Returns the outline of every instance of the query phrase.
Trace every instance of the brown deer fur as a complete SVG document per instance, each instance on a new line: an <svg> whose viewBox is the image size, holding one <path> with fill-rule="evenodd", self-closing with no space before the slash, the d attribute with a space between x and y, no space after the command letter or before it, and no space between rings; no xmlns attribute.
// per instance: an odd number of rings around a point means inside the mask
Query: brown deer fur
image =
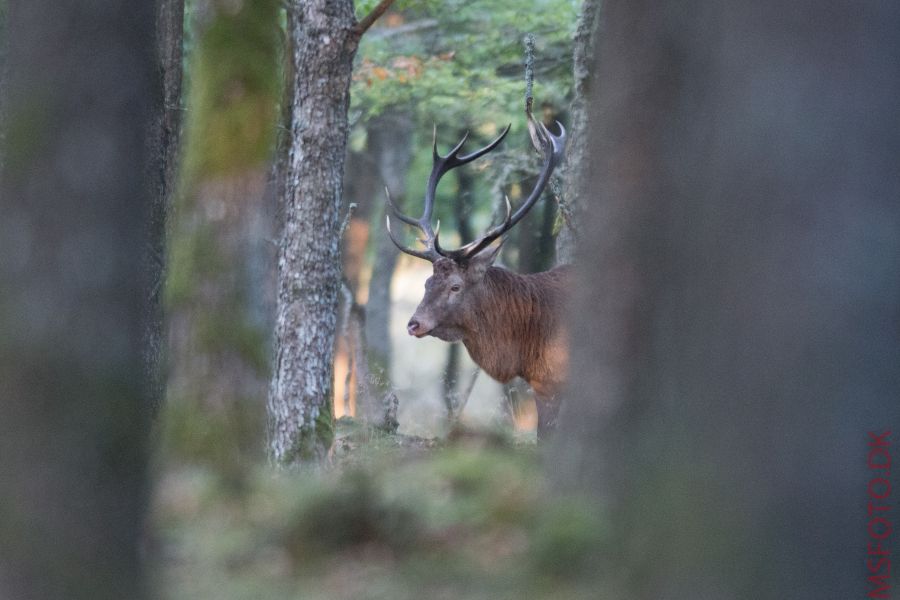
<svg viewBox="0 0 900 600"><path fill-rule="evenodd" d="M462 340L472 358L485 372L498 381L505 383L518 376L527 381L540 396L554 397L565 379L567 358L565 334L562 327L560 311L564 298L568 269L561 267L551 271L528 275L520 275L499 267L489 267L481 285L475 288L471 307L463 326L465 331Z"/></svg>
<svg viewBox="0 0 900 600"><path fill-rule="evenodd" d="M490 265L499 248L484 250L468 261L458 262L444 257L435 261L433 275L426 282L426 294L407 325L409 333L418 337L429 335L448 341L462 341L474 361L495 380L505 383L517 376L522 377L535 390L538 410L538 435L542 438L554 427L558 404L556 397L567 374L567 342L561 314L568 285L569 271L567 267L558 267L550 271L535 274L521 275Z"/></svg>

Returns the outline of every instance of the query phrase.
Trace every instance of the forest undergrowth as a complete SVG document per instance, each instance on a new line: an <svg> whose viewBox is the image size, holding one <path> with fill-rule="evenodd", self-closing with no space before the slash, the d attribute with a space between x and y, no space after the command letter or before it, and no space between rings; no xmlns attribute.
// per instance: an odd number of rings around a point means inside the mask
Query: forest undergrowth
<svg viewBox="0 0 900 600"><path fill-rule="evenodd" d="M370 599L545 598L574 599L602 597L602 561L607 528L587 501L552 493L542 469L540 451L531 440L523 442L500 430L454 429L444 440L387 434L341 418L330 466L314 471L286 473L259 466L226 476L210 468L168 465L158 477L152 510L149 536L163 597L175 599Z"/></svg>

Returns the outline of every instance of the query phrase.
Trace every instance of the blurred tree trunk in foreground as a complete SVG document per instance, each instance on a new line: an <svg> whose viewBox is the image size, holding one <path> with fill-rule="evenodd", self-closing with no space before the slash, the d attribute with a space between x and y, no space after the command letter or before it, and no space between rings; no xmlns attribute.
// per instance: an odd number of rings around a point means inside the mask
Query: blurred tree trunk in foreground
<svg viewBox="0 0 900 600"><path fill-rule="evenodd" d="M156 193L151 205L151 213L148 221L149 233L145 268L149 274L150 296L147 308L144 350L151 405L154 413L158 411L164 396L164 376L162 372L163 322L162 295L165 264L165 231L169 210L175 190L181 123L182 58L184 9L184 0L157 0L156 39L158 72L162 88L155 107L155 123L151 135L150 178L156 186Z"/></svg>
<svg viewBox="0 0 900 600"><path fill-rule="evenodd" d="M145 446L149 412L142 376L142 321L149 292L142 268L152 187L146 179L153 99L156 95L152 3L108 2L101 5L34 0L18 3L10 12L7 160L0 193L0 394L0 598L122 599L146 596L138 553L145 499Z"/></svg>
<svg viewBox="0 0 900 600"><path fill-rule="evenodd" d="M703 2L686 12L681 2L607 2L597 78L605 83L592 110L590 156L597 158L584 187L600 196L586 216L572 319L572 379L551 464L556 476L599 494L611 524L609 571L613 597L697 599L844 598L866 596L868 431L896 430L900 424L900 183L897 99L900 95L900 4L886 2Z"/></svg>
<svg viewBox="0 0 900 600"><path fill-rule="evenodd" d="M265 258L259 247L271 234L265 200L280 90L278 61L279 51L278 2L274 0L240 4L239 11L224 3L207 4L198 23L197 44L192 61L184 162L172 220L166 293L170 354L170 372L165 422L166 448L190 460L207 460L222 468L235 468L263 452L266 383L269 363L266 322L257 307L265 293L264 277L259 274L275 257Z"/></svg>
<svg viewBox="0 0 900 600"><path fill-rule="evenodd" d="M580 187L587 171L583 167L589 163L585 156L585 147L588 135L587 122L587 106L591 98L591 84L594 71L594 49L597 42L601 11L599 0L583 0L573 41L574 96L570 109L571 121L566 153L563 200L560 230L556 239L556 264L569 264L573 262L576 250L577 234L569 225L575 226L583 207ZM588 189L584 195L589 198L596 197Z"/></svg>
<svg viewBox="0 0 900 600"><path fill-rule="evenodd" d="M5 119L7 79L7 45L8 41L7 20L7 16L8 10L6 0L0 0L0 173L2 173L4 164L5 148L6 124Z"/></svg>
<svg viewBox="0 0 900 600"><path fill-rule="evenodd" d="M268 397L270 455L277 464L288 465L325 458L333 442L333 363L337 302L341 279L339 246L342 199L342 179L348 132L349 90L353 61L361 35L391 2L384 0L371 14L357 24L352 0L292 2L288 10L288 30L293 57L293 90L291 135L285 187L279 248L274 368Z"/></svg>

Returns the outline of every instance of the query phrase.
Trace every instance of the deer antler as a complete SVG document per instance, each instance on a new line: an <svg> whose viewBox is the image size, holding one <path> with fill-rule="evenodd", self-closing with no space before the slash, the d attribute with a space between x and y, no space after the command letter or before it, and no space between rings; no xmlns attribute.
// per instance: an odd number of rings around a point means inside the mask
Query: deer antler
<svg viewBox="0 0 900 600"><path fill-rule="evenodd" d="M433 153L433 168L427 184L424 201L424 209L422 217L417 220L401 213L392 200L386 190L387 202L395 216L403 222L419 229L424 233L425 238L420 240L425 246L425 251L419 251L403 246L394 236L390 227L390 216L386 217L389 236L395 245L403 252L433 262L438 258L448 255L440 248L438 239L439 221L434 229L431 224L437 186L442 176L454 168L464 165L490 152L500 144L509 131L511 125L507 125L503 132L493 141L485 147L464 156L457 155L469 137L468 131L453 149L445 156L440 156L437 151L436 126L434 130Z"/></svg>
<svg viewBox="0 0 900 600"><path fill-rule="evenodd" d="M503 222L491 229L483 236L463 246L457 250L440 252L445 256L461 262L467 260L481 251L517 224L528 212L540 197L549 181L553 171L563 158L566 139L566 131L560 122L556 121L561 133L557 136L552 134L542 123L531 120L533 142L536 137L541 146L535 145L543 154L544 160L537 182L528 197L516 211L511 214L511 205L506 197L507 214Z"/></svg>
<svg viewBox="0 0 900 600"><path fill-rule="evenodd" d="M441 249L438 238L439 223L432 229L431 222L437 185L443 175L452 169L468 163L486 154L499 145L509 131L510 125L492 142L483 148L464 156L457 156L468 137L468 131L459 143L444 157L437 153L435 128L433 150L433 167L426 189L423 216L417 220L401 213L394 204L386 190L388 204L396 217L405 223L421 230L425 236L421 241L425 246L424 252L403 246L395 237L390 227L390 216L386 218L389 237L402 252L433 262L442 256L462 263L475 255L517 224L527 213L540 197L553 171L562 159L566 140L566 132L561 123L557 122L560 132L558 136L551 133L542 123L538 122L529 114L529 128L533 143L544 157L543 165L536 185L522 205L513 213L508 197L506 201L507 213L503 222L491 229L483 236L455 250Z"/></svg>

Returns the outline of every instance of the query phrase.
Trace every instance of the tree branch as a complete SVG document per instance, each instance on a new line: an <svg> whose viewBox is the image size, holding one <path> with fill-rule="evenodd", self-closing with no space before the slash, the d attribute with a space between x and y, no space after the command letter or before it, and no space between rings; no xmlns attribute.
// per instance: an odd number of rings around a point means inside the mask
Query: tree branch
<svg viewBox="0 0 900 600"><path fill-rule="evenodd" d="M526 114L530 116L532 111L533 99L534 62L534 53L535 39L533 34L529 33L524 37L525 51L525 81L526 85L525 100L525 106Z"/></svg>
<svg viewBox="0 0 900 600"><path fill-rule="evenodd" d="M393 4L394 0L381 0L375 8L358 23L355 28L355 32L358 37L360 37L372 26L374 22L384 14L390 7Z"/></svg>

